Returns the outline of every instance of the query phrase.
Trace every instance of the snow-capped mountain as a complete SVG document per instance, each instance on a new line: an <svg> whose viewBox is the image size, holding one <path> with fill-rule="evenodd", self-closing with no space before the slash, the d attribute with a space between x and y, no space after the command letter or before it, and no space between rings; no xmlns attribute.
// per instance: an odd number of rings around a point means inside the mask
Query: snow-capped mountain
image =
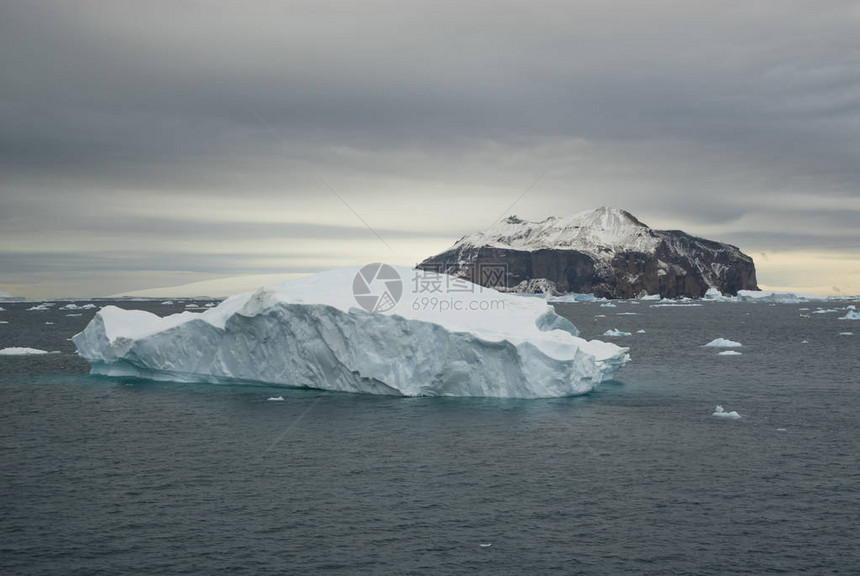
<svg viewBox="0 0 860 576"><path fill-rule="evenodd" d="M643 293L659 294L664 297L702 297L709 287L715 288L726 294L736 294L738 290L757 290L754 262L735 246L699 238L678 230L661 231L652 229L624 210L603 207L566 217L551 217L539 222L530 222L512 216L483 231L464 236L448 250L422 262L418 268L443 271L488 286L522 292L593 292L599 296L618 298L634 297Z"/></svg>

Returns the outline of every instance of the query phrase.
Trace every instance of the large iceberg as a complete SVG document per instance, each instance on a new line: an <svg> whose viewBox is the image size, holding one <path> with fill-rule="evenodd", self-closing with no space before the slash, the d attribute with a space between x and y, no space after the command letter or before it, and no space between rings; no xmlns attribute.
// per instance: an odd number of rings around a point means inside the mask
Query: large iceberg
<svg viewBox="0 0 860 576"><path fill-rule="evenodd" d="M611 377L629 360L628 349L605 342L580 339L577 329L542 299L524 298L473 285L461 279L403 267L367 267L334 270L237 295L204 312L183 312L162 318L149 312L106 306L99 311L83 332L72 337L80 355L90 362L93 374L134 376L166 380L222 382L252 382L340 391L413 396L554 397L582 394Z"/></svg>

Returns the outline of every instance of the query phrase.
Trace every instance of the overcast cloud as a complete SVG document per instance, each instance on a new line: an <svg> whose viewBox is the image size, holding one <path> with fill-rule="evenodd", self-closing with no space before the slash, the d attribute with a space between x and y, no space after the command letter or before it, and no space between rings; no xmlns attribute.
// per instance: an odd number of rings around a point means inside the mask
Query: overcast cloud
<svg viewBox="0 0 860 576"><path fill-rule="evenodd" d="M860 6L849 1L567 2L161 2L0 0L0 290L31 297L98 295L226 276L303 272L376 260L413 264L511 212L533 220L608 205L625 208L654 228L675 228L738 245L756 259L760 283L776 287L860 293ZM549 172L508 212L508 208L550 167Z"/></svg>

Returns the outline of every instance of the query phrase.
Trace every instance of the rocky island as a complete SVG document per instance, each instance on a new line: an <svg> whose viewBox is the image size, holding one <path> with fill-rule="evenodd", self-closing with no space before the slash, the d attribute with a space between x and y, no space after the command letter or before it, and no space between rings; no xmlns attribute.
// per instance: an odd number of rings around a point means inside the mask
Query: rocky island
<svg viewBox="0 0 860 576"><path fill-rule="evenodd" d="M735 246L694 236L679 230L654 230L625 210L603 207L566 217L551 217L539 222L530 222L511 216L482 231L463 237L449 249L420 263L417 268L442 272L501 290L525 293L589 293L608 298L630 298L657 294L665 298L689 297L701 298L709 288L715 288L724 294L736 295L739 290L758 290L754 261Z"/></svg>

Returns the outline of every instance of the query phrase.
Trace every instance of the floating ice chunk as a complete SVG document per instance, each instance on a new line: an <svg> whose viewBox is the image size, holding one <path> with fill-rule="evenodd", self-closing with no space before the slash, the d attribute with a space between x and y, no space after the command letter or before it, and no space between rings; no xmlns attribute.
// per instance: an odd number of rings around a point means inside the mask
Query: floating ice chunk
<svg viewBox="0 0 860 576"><path fill-rule="evenodd" d="M718 355L725 356L730 356L743 355L741 354L743 353L732 350L726 350L728 351L723 351L718 353Z"/></svg>
<svg viewBox="0 0 860 576"><path fill-rule="evenodd" d="M283 396L278 396L276 397L270 397L266 400L269 401L283 401L285 400Z"/></svg>
<svg viewBox="0 0 860 576"><path fill-rule="evenodd" d="M480 543L479 546L482 547L490 547L493 545L490 543Z"/></svg>
<svg viewBox="0 0 860 576"><path fill-rule="evenodd" d="M615 314L618 316L637 315L638 315L638 313L632 312L619 312Z"/></svg>
<svg viewBox="0 0 860 576"><path fill-rule="evenodd" d="M718 338L704 345L706 347L718 347L725 348L740 347L743 345L738 342L722 338Z"/></svg>
<svg viewBox="0 0 860 576"><path fill-rule="evenodd" d="M604 318L607 316L603 314L597 314L593 316L596 318Z"/></svg>
<svg viewBox="0 0 860 576"><path fill-rule="evenodd" d="M846 332L840 332L839 335L844 336L852 336L853 334L853 332L848 331Z"/></svg>
<svg viewBox="0 0 860 576"><path fill-rule="evenodd" d="M389 298L384 312L365 312L353 292L359 268L351 267L290 280L282 284L229 298L215 307L201 312L186 311L163 318L149 312L124 310L110 305L100 309L84 331L72 337L80 355L91 363L93 374L132 375L163 380L264 383L342 391L413 396L554 397L587 393L602 381L609 380L629 359L628 349L606 342L579 339L577 329L541 298L525 298L479 287L445 294L433 305L426 292L417 292L413 277L426 277L426 272L393 266L402 284L391 278L384 279L403 290L399 299Z"/></svg>
<svg viewBox="0 0 860 576"><path fill-rule="evenodd" d="M700 307L703 305L699 303L691 303L679 301L677 302L663 303L650 305L651 308L674 307Z"/></svg>
<svg viewBox="0 0 860 576"><path fill-rule="evenodd" d="M54 305L53 303L42 303L31 307L26 310L30 311L47 311L51 308L50 307Z"/></svg>
<svg viewBox="0 0 860 576"><path fill-rule="evenodd" d="M600 304L600 307L607 308L615 307L617 306L613 303L611 302L608 302Z"/></svg>
<svg viewBox="0 0 860 576"><path fill-rule="evenodd" d="M189 304L185 304L185 308L199 308L199 305L195 303L187 303Z"/></svg>
<svg viewBox="0 0 860 576"><path fill-rule="evenodd" d="M728 412L724 410L723 406L717 405L713 414L712 415L716 417L730 419L738 419L742 417L735 411Z"/></svg>
<svg viewBox="0 0 860 576"><path fill-rule="evenodd" d="M712 287L708 289L703 297L703 300L717 302L733 302L737 301L737 297L726 296L721 293L717 288Z"/></svg>
<svg viewBox="0 0 860 576"><path fill-rule="evenodd" d="M820 309L820 308L811 312L814 314L820 314L835 313L839 311L835 309Z"/></svg>
<svg viewBox="0 0 860 576"><path fill-rule="evenodd" d="M8 321L0 321L0 324L8 324Z"/></svg>
<svg viewBox="0 0 860 576"><path fill-rule="evenodd" d="M171 300L161 301L161 305L172 305L175 303Z"/></svg>
<svg viewBox="0 0 860 576"><path fill-rule="evenodd" d="M761 291L739 290L737 296L737 300L741 302L760 302L783 303L797 303L803 301L807 299L801 300L795 293L783 293L772 291Z"/></svg>
<svg viewBox="0 0 860 576"><path fill-rule="evenodd" d="M83 315L80 313L69 313L71 314L66 314L66 317L79 317Z"/></svg>
<svg viewBox="0 0 860 576"><path fill-rule="evenodd" d="M776 431L784 432L788 429L784 428L777 428Z"/></svg>
<svg viewBox="0 0 860 576"><path fill-rule="evenodd" d="M47 325L53 325L54 323L55 322L47 321L44 323Z"/></svg>
<svg viewBox="0 0 860 576"><path fill-rule="evenodd" d="M0 312L6 311L5 308L1 307L0 308Z"/></svg>
<svg viewBox="0 0 860 576"><path fill-rule="evenodd" d="M636 332L638 334L645 334L647 330L641 329Z"/></svg>
<svg viewBox="0 0 860 576"><path fill-rule="evenodd" d="M630 336L631 334L632 333L616 330L618 329L610 329L603 333L603 336L616 337Z"/></svg>
<svg viewBox="0 0 860 576"><path fill-rule="evenodd" d="M8 347L6 348L0 349L0 356L16 356L35 355L54 354L59 353L58 351L50 352L44 350L25 347Z"/></svg>
<svg viewBox="0 0 860 576"><path fill-rule="evenodd" d="M638 298L639 300L648 301L659 301L662 299L660 295L661 294L657 294L651 295L646 294L639 297Z"/></svg>
<svg viewBox="0 0 860 576"><path fill-rule="evenodd" d="M809 342L809 341L805 339L801 341L801 344L808 344Z"/></svg>
<svg viewBox="0 0 860 576"><path fill-rule="evenodd" d="M838 318L840 320L860 320L860 312L854 311L848 311L845 316Z"/></svg>
<svg viewBox="0 0 860 576"><path fill-rule="evenodd" d="M65 310L69 311L74 310L79 310L80 308L77 304L73 303L69 303L59 308L59 310Z"/></svg>

